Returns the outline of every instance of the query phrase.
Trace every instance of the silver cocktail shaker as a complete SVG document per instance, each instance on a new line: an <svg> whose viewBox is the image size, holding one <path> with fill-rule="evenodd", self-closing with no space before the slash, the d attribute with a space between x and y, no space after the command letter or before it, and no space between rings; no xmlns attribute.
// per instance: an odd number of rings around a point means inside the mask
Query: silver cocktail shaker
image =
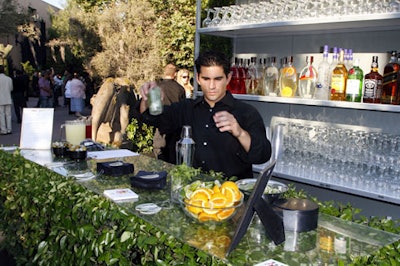
<svg viewBox="0 0 400 266"><path fill-rule="evenodd" d="M185 164L188 166L192 166L193 164L194 155L195 147L195 143L193 139L192 138L192 131L191 126L185 125L182 127L181 138L176 144L176 161L177 165L181 164Z"/></svg>

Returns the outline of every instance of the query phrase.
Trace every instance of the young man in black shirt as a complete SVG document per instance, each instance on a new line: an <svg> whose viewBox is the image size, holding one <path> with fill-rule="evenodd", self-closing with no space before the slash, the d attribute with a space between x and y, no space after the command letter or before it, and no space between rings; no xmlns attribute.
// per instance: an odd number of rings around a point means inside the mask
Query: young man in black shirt
<svg viewBox="0 0 400 266"><path fill-rule="evenodd" d="M193 134L193 138L196 143L193 167L200 168L205 171L213 170L224 173L226 177L236 176L240 179L253 177L252 164L260 164L266 162L271 157L271 144L267 138L264 123L258 111L252 106L234 98L226 88L231 78L230 67L230 62L224 55L218 52L206 52L198 56L195 62L197 72L196 79L202 90L204 96L179 102L164 107L164 112L157 116L151 116L147 110L147 94L153 85L149 83L144 85L140 88L142 99L140 109L144 122L158 127L161 133L167 133L179 131L183 125L191 125Z"/></svg>

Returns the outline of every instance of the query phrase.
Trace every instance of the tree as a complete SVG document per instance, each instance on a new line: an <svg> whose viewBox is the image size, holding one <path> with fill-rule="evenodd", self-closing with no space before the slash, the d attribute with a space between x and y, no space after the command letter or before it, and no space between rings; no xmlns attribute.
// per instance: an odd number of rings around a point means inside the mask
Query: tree
<svg viewBox="0 0 400 266"><path fill-rule="evenodd" d="M0 0L0 37L6 37L9 35L14 35L17 31L17 27L23 23L26 18L26 10L24 13L22 8L17 5L16 0Z"/></svg>
<svg viewBox="0 0 400 266"><path fill-rule="evenodd" d="M161 47L160 54L164 61L164 64L171 61L179 67L189 68L189 69L193 68L194 62L194 41L196 26L195 28L196 10L196 0L149 0L154 8L158 19L157 22L157 28L161 35L160 43L162 43Z"/></svg>
<svg viewBox="0 0 400 266"><path fill-rule="evenodd" d="M196 0L139 0L135 1L125 0L70 0L68 6L53 19L54 37L49 44L53 50L65 51L70 50L74 56L81 59L85 68L93 77L97 76L103 79L107 77L127 77L137 89L144 82L159 76L164 65L171 62L175 63L178 67L192 69L194 64L194 41L196 26ZM213 47L229 47L223 50L229 50L230 41L225 39L222 41L214 37L208 41L218 44ZM224 4L233 0L223 0Z"/></svg>

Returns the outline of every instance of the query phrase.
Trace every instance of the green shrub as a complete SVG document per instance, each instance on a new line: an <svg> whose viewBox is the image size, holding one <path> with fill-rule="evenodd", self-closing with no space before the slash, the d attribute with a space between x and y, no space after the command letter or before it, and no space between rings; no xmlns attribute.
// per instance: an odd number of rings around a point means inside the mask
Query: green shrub
<svg viewBox="0 0 400 266"><path fill-rule="evenodd" d="M14 258L19 265L165 265L224 265L224 263L203 252L193 248L158 230L138 217L128 213L108 199L91 192L73 180L65 178L21 157L17 151L13 155L0 151L0 196L1 200L0 215L3 219L0 229L6 237L2 245Z"/></svg>

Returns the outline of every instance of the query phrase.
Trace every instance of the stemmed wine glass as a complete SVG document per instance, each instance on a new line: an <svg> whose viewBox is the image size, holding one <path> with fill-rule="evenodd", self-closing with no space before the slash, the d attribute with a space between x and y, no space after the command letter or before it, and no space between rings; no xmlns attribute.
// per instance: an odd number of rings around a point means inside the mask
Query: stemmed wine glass
<svg viewBox="0 0 400 266"><path fill-rule="evenodd" d="M205 11L207 12L207 16L202 22L202 26L203 28L208 27L209 27L210 24L212 20L210 16L210 15L213 10L214 9L206 9Z"/></svg>
<svg viewBox="0 0 400 266"><path fill-rule="evenodd" d="M211 26L218 26L219 22L220 24L221 18L220 16L221 10L223 8L219 7L214 7L213 16L213 18L210 24L208 25Z"/></svg>

